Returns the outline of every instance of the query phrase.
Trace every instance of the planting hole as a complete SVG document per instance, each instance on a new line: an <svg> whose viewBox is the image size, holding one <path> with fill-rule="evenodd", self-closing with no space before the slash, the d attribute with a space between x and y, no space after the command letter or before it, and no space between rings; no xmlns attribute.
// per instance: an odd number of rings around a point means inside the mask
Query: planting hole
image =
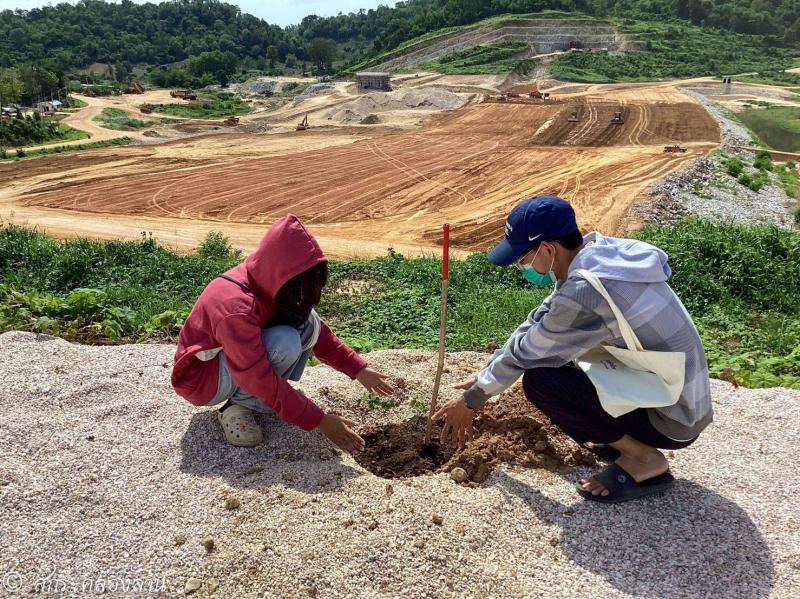
<svg viewBox="0 0 800 599"><path fill-rule="evenodd" d="M502 463L565 472L580 464L596 465L593 454L579 446L565 435L525 399L520 389L505 394L499 401L489 403L474 419L474 440L463 449L457 451L439 444L440 425L434 425L431 443L425 444L426 418L418 416L401 423L392 423L361 432L367 448L354 458L362 467L383 478L411 477L440 472L448 472L458 466L467 472L467 484L474 486L485 481L493 468Z"/></svg>

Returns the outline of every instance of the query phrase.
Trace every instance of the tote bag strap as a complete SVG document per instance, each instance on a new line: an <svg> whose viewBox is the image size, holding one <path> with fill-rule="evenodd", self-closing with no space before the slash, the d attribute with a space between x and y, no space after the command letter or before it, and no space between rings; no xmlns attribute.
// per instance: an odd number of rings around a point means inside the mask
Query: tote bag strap
<svg viewBox="0 0 800 599"><path fill-rule="evenodd" d="M256 295L248 286L241 282L225 274L222 274L217 277L230 281L240 287L244 291L252 295Z"/></svg>
<svg viewBox="0 0 800 599"><path fill-rule="evenodd" d="M632 351L643 351L643 348L635 334L632 328L624 317L621 311L612 299L600 280L594 273L584 269L578 269L574 272L584 278L607 301L617 321L622 336L628 349Z"/></svg>

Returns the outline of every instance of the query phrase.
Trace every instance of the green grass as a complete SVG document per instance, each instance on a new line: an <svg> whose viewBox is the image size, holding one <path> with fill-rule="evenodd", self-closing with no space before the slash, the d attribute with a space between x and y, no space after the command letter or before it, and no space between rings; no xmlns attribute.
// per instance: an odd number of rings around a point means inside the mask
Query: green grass
<svg viewBox="0 0 800 599"><path fill-rule="evenodd" d="M209 90L198 94L198 100L191 102L164 104L155 104L151 105L154 112L188 118L221 118L231 115L244 115L250 112L250 106L236 95L226 92Z"/></svg>
<svg viewBox="0 0 800 599"><path fill-rule="evenodd" d="M83 108L88 106L88 103L81 99L77 98L73 96L68 96L70 97L64 99L62 108L67 110L78 109Z"/></svg>
<svg viewBox="0 0 800 599"><path fill-rule="evenodd" d="M59 123L59 128L60 136L54 139L54 141L71 141L90 138L90 134L84 131L79 130L63 123ZM42 144L34 144L38 146Z"/></svg>
<svg viewBox="0 0 800 599"><path fill-rule="evenodd" d="M128 137L113 138L115 139L65 146L55 146L29 151L23 150L24 155L20 156L13 151L6 151L4 156L0 152L0 162L12 162L24 159L32 158L55 154L67 153L91 149L128 145L134 140Z"/></svg>
<svg viewBox="0 0 800 599"><path fill-rule="evenodd" d="M0 330L19 329L47 332L82 341L109 342L174 339L191 306L208 281L238 261L223 235L211 236L196 254L181 255L159 246L148 236L137 242L58 241L30 229L4 225L0 230ZM670 227L645 229L636 235L663 248L669 255L674 274L671 284L694 317L706 347L712 374L727 370L746 386L800 386L800 233L779 230L775 227L722 225L691 219ZM361 351L383 348L436 348L438 340L440 261L433 258L408 259L391 251L385 258L330 263L331 280L319 309L337 333L347 342ZM531 310L538 306L548 291L532 288L513 270L489 266L484 253L451 262L448 350L488 350L500 345Z"/></svg>
<svg viewBox="0 0 800 599"><path fill-rule="evenodd" d="M128 131L148 128L156 124L158 121L137 119L130 116L128 112L117 108L107 107L102 110L101 114L94 118L93 120L99 123L104 127L116 130Z"/></svg>
<svg viewBox="0 0 800 599"><path fill-rule="evenodd" d="M400 70L411 72L419 70L433 71L448 74L505 74L514 70L520 62L519 55L528 49L527 44L519 42L507 42L503 43L483 45L444 55L435 61L420 64L412 68Z"/></svg>
<svg viewBox="0 0 800 599"><path fill-rule="evenodd" d="M764 71L760 72L756 75L734 77L735 82L751 83L790 87L800 85L800 74L794 73L788 73L783 70L776 70L772 71Z"/></svg>
<svg viewBox="0 0 800 599"><path fill-rule="evenodd" d="M737 117L742 122L770 147L776 150L790 152L800 151L800 107L782 106L771 106L766 108L750 109L738 113Z"/></svg>
<svg viewBox="0 0 800 599"><path fill-rule="evenodd" d="M633 37L639 51L618 56L602 53L570 53L557 58L550 66L551 75L559 80L597 83L651 81L661 79L730 74L755 71L780 71L792 65L794 50L782 48L771 48L766 52L759 37L701 28L679 21L659 23L651 22L634 22L611 19L622 32Z"/></svg>

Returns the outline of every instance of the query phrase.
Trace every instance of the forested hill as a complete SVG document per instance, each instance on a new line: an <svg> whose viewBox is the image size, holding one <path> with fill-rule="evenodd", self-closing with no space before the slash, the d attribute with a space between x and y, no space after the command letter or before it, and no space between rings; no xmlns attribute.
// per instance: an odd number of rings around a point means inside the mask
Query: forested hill
<svg viewBox="0 0 800 599"><path fill-rule="evenodd" d="M407 40L442 28L468 24L498 14L535 12L547 9L582 12L599 17L639 18L649 20L681 18L699 25L765 36L765 45L800 45L800 2L796 0L586 0L409 0L397 3L394 9L386 6L328 18L308 16L299 25L283 29L254 16L242 13L238 7L215 0L182 0L152 4L135 4L127 0L115 5L98 0L83 0L76 5L60 4L35 9L0 12L0 65L5 67L45 60L62 70L85 66L93 63L168 64L207 52L232 52L239 60L268 58L284 63L288 55L304 61L312 40L323 37L335 40L345 52L345 59L388 50Z"/></svg>
<svg viewBox="0 0 800 599"><path fill-rule="evenodd" d="M289 52L296 54L304 45L295 30L285 30L249 14L243 14L237 6L213 0L184 0L154 4L135 4L128 0L115 4L97 0L83 0L75 5L63 3L24 11L0 11L0 66L10 66L49 59L63 69L85 66L94 63L166 64L176 62L208 51L233 52L239 59L266 57L270 47L276 48L281 62Z"/></svg>

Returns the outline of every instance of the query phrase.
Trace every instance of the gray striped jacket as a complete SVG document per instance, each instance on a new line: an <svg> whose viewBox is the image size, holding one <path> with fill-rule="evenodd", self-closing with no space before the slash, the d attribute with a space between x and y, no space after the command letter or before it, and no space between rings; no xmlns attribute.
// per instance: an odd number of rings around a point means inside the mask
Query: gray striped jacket
<svg viewBox="0 0 800 599"><path fill-rule="evenodd" d="M655 429L674 440L690 440L712 421L708 368L701 340L691 318L683 304L666 282L671 275L666 254L654 246L640 241L614 238L591 233L585 237L584 246L570 265L567 279L558 283L555 290L513 333L503 348L497 350L477 378L477 384L463 394L467 404L477 410L492 396L497 395L509 387L528 369L563 366L600 343L626 347L608 303L598 292L574 271L581 268L592 271L599 277L633 329L645 350L682 352L686 354L684 387L678 402L672 406L647 410L650 420Z"/></svg>

